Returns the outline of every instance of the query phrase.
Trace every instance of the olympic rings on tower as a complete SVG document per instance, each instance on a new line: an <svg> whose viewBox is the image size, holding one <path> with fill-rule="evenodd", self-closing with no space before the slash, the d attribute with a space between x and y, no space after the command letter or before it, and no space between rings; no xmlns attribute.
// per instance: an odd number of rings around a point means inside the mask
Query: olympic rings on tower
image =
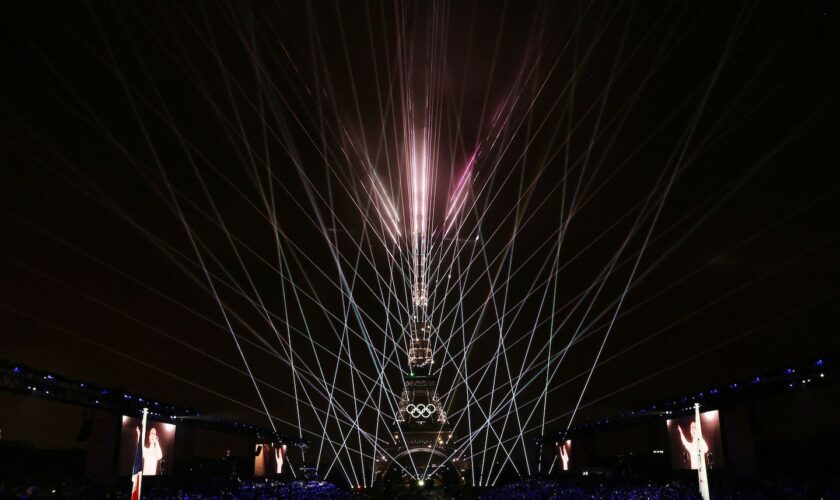
<svg viewBox="0 0 840 500"><path fill-rule="evenodd" d="M422 404L424 403L416 404L410 403L405 407L405 411L410 414L414 418L428 418L437 411L435 404Z"/></svg>

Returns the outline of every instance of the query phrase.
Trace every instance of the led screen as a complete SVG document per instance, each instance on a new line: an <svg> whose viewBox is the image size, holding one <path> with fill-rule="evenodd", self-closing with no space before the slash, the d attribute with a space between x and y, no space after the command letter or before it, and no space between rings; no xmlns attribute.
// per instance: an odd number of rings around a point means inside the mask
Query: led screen
<svg viewBox="0 0 840 500"><path fill-rule="evenodd" d="M147 420L146 430L142 445L143 475L163 475L171 473L171 468L174 463L173 454L176 426L172 424L158 422ZM130 475L132 470L138 444L142 421L140 418L123 416L122 421L120 445L119 473L123 475Z"/></svg>
<svg viewBox="0 0 840 500"><path fill-rule="evenodd" d="M256 444L255 453L254 471L256 476L261 477L268 475L278 475L283 473L287 468L286 457L287 447L283 444L276 444L265 443L261 444Z"/></svg>
<svg viewBox="0 0 840 500"><path fill-rule="evenodd" d="M676 469L698 469L701 457L705 461L707 470L723 469L724 465L720 426L719 412L715 410L705 412L700 414L701 428L697 429L694 415L667 420L667 425L670 447L672 466Z"/></svg>
<svg viewBox="0 0 840 500"><path fill-rule="evenodd" d="M561 470L566 471L570 470L572 465L572 440L567 440L565 441L556 443L558 462L560 466Z"/></svg>

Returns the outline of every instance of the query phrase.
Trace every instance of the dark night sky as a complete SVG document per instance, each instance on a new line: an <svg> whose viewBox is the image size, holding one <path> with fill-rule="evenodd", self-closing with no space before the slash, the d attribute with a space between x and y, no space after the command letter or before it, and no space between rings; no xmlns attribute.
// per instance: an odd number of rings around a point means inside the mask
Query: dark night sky
<svg viewBox="0 0 840 500"><path fill-rule="evenodd" d="M260 297L285 318L273 231L261 208L255 175L265 184L265 168L251 166L248 145L274 175L278 224L291 243L284 243L294 281L340 318L343 314L335 265L313 216L307 187L332 228L350 280L359 255L354 240L365 247L356 278L375 285L374 265L386 269L386 254L363 224L366 174L352 147L362 144L382 177L393 176L382 156L399 154L394 128L399 102L397 18L403 51L419 54L406 66L413 88L434 88L441 107L437 191L447 192L473 146L487 135L495 109L504 108L510 123L478 162L473 193L479 208L491 202L480 221L475 210L465 218L464 231L480 230L494 274L506 255L519 271L506 293L512 305L549 276L542 262L555 251L541 244L555 232L576 185L583 190L559 257L558 304L567 303L592 283L624 241L645 197L664 193L658 179L679 169L639 266L640 281L627 295L590 385L579 418L602 415L838 351L836 318L840 299L840 163L837 159L840 35L837 6L828 2L455 3L437 11L424 2L402 5L357 2L243 3L26 2L3 7L0 152L3 235L0 239L0 357L265 425L265 418L218 394L258 407L251 380L190 348L187 344L241 370L243 365L178 217L161 171L174 189L211 270L252 290L225 234L213 220L214 205L232 234ZM591 367L605 330L573 346L554 380L548 416L560 416L575 406L584 378L572 378ZM613 314L608 306L621 295L652 219L652 206L634 237L584 323L600 328ZM510 322L510 339L526 339L511 350L509 365L518 369L540 308L543 285ZM255 375L288 392L293 386L286 363L247 343L244 348ZM302 329L305 317L317 340L336 353L335 322L305 299L302 309L291 308L289 323ZM221 298L275 350L279 342L263 318L230 290L221 286ZM466 315L479 309L490 291L480 258L462 280L477 287L461 298ZM357 284L359 306L370 315L369 333L380 346L383 306ZM271 413L293 422L295 404L287 395L265 390ZM476 363L492 358L499 333L490 331L470 356ZM363 344L355 339L350 348L359 368L375 375ZM507 255L517 205L528 218ZM316 367L305 337L296 337L301 362ZM556 339L566 343L582 316L580 309ZM545 345L549 326L542 324L533 332L535 346ZM237 331L259 345L259 339L235 320ZM427 64L435 46L446 61ZM303 181L290 158L297 158L310 183ZM469 326L493 327L490 315ZM340 224L329 221L329 196ZM466 266L471 248L466 245L458 264ZM444 303L458 304L455 292Z"/></svg>

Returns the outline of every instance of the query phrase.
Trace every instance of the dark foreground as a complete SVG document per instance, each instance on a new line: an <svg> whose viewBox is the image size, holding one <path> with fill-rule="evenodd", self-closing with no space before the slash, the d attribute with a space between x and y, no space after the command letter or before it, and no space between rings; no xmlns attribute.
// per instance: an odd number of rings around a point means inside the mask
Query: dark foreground
<svg viewBox="0 0 840 500"><path fill-rule="evenodd" d="M468 488L410 487L385 491L374 489L354 491L323 481L291 481L231 479L227 478L179 486L157 484L153 481L146 481L143 498L151 500L164 499L262 499L283 498L298 499L337 498L382 499L387 498L418 499L422 498L441 499L453 498L499 500L526 499L565 499L656 500L699 499L696 488L688 482L649 483L641 482L618 482L602 483L595 481L584 484L552 479L529 479L491 488L477 489ZM824 483L789 484L781 480L773 483L744 484L736 486L719 486L711 493L714 499L840 499L840 482ZM99 498L130 499L128 488L119 489L112 485L57 485L35 486L0 484L0 499L13 498Z"/></svg>

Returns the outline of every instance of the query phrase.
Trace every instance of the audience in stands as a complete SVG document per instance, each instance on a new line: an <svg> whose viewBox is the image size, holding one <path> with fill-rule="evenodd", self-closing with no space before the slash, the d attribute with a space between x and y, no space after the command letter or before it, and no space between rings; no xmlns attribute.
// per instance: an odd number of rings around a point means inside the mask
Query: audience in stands
<svg viewBox="0 0 840 500"><path fill-rule="evenodd" d="M528 479L487 489L474 490L467 488L458 494L458 498L478 498L484 500L577 499L634 500L687 500L700 498L693 483L673 482L661 484L632 482L624 483L611 481L604 483L596 482L572 484L566 480L545 479ZM331 483L320 481L299 481L285 482L276 480L256 479L247 480L226 478L204 481L181 487L146 485L142 498L149 500L178 499L239 499L248 500L282 498L300 499L385 498L383 492L369 491L359 494ZM711 493L714 499L736 500L749 499L806 499L811 498L840 499L838 484L806 484L792 485L779 482L755 484L744 487L720 489ZM128 488L119 489L79 485L72 487L66 485L40 489L34 486L11 488L0 482L0 498L53 497L129 499L130 495ZM423 490L410 489L396 494L399 498L450 498L450 493L428 487Z"/></svg>

